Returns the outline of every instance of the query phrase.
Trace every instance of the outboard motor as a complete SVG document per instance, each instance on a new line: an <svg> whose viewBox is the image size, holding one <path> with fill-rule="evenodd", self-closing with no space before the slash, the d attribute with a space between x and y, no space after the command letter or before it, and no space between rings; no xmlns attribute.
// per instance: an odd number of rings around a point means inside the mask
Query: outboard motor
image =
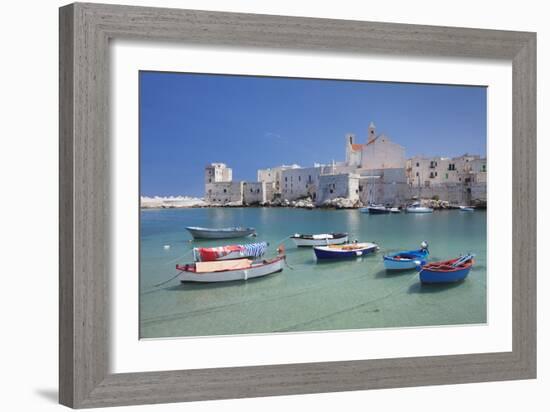
<svg viewBox="0 0 550 412"><path fill-rule="evenodd" d="M421 249L423 250L427 250L428 252L428 246L429 246L427 241L422 241L421 244Z"/></svg>

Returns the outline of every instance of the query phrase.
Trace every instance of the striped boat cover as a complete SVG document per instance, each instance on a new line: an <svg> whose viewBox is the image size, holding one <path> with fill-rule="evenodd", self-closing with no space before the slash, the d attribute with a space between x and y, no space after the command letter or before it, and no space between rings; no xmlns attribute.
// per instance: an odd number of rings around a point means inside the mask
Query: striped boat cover
<svg viewBox="0 0 550 412"><path fill-rule="evenodd" d="M257 243L254 243L242 245L232 245L210 248L195 248L194 253L195 256L201 258L199 260L204 262L209 261L215 261L230 254L235 254L234 258L252 257L254 258L262 256L265 253L268 246L266 242L261 242Z"/></svg>

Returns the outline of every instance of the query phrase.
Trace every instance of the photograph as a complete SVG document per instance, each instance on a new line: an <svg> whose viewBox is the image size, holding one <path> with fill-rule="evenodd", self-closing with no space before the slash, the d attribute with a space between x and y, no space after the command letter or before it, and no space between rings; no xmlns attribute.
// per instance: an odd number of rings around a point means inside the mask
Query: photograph
<svg viewBox="0 0 550 412"><path fill-rule="evenodd" d="M139 339L349 331L373 329L473 325L487 324L487 86L477 85L431 84L375 81L151 71L139 71Z"/></svg>

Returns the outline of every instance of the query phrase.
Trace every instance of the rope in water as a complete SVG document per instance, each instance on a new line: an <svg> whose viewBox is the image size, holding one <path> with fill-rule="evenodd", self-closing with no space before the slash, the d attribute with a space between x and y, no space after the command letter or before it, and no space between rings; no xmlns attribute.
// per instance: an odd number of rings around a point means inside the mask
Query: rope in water
<svg viewBox="0 0 550 412"><path fill-rule="evenodd" d="M157 284L153 285L155 288L163 285L173 280L177 277L179 276L180 272L179 272L173 276L169 279Z"/></svg>

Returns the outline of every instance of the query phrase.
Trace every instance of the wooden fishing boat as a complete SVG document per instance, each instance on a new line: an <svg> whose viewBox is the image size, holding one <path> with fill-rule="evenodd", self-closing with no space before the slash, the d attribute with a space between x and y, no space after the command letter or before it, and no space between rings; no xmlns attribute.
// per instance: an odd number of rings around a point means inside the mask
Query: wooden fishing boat
<svg viewBox="0 0 550 412"><path fill-rule="evenodd" d="M199 248L193 248L193 254L195 262L216 261L249 258L259 258L264 255L269 245L267 242L257 242L259 243L254 243L239 245L229 245L217 247L205 248L207 247Z"/></svg>
<svg viewBox="0 0 550 412"><path fill-rule="evenodd" d="M336 245L343 244L348 242L348 233L329 233L327 234L295 234L290 237L293 240L297 247L307 247L327 245Z"/></svg>
<svg viewBox="0 0 550 412"><path fill-rule="evenodd" d="M335 259L354 258L364 256L370 253L377 251L379 248L377 244L368 242L362 243L354 243L342 245L317 246L313 248L317 259Z"/></svg>
<svg viewBox="0 0 550 412"><path fill-rule="evenodd" d="M451 260L438 262L429 263L423 266L420 271L420 281L423 283L450 283L462 281L467 277L474 263L474 254L468 254Z"/></svg>
<svg viewBox="0 0 550 412"><path fill-rule="evenodd" d="M194 239L218 239L237 238L250 236L255 234L255 229L253 228L236 227L218 228L190 227L186 227Z"/></svg>
<svg viewBox="0 0 550 412"><path fill-rule="evenodd" d="M249 259L243 259L219 261L199 262L182 265L176 265L176 269L180 271L179 278L180 282L222 282L244 280L270 275L282 271L285 257L284 255L280 255L275 258L254 262Z"/></svg>
<svg viewBox="0 0 550 412"><path fill-rule="evenodd" d="M386 270L405 270L420 267L426 264L426 259L429 254L428 246L427 242L423 241L420 249L417 250L403 251L383 256L384 265Z"/></svg>
<svg viewBox="0 0 550 412"><path fill-rule="evenodd" d="M409 213L432 213L433 209L428 207L424 207L419 204L421 203L416 202L406 208L406 212Z"/></svg>

